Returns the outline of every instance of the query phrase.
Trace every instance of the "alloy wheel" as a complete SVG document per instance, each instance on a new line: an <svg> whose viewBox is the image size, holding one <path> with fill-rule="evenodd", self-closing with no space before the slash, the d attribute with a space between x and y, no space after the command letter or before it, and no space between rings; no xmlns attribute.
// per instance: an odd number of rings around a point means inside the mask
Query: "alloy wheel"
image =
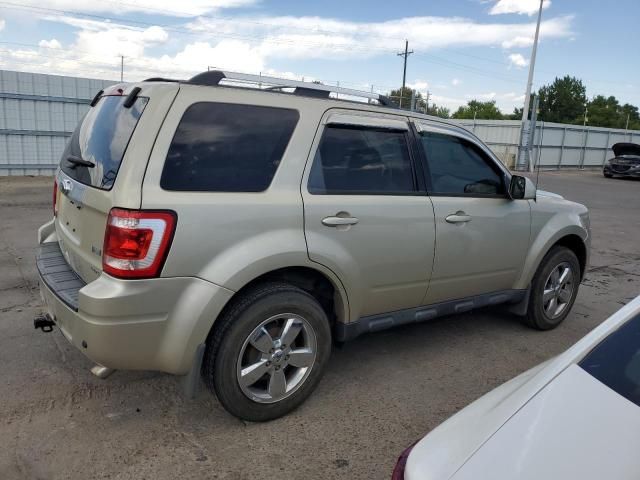
<svg viewBox="0 0 640 480"><path fill-rule="evenodd" d="M568 306L572 298L574 287L574 275L571 266L568 262L562 262L552 270L545 283L542 295L542 302L545 315L550 319L555 319L561 316Z"/></svg>
<svg viewBox="0 0 640 480"><path fill-rule="evenodd" d="M237 362L237 379L242 392L250 399L259 403L275 403L293 394L304 382L310 374L316 359L317 345L315 332L307 320L296 314L285 313L269 317L258 325L246 339L241 349Z"/></svg>

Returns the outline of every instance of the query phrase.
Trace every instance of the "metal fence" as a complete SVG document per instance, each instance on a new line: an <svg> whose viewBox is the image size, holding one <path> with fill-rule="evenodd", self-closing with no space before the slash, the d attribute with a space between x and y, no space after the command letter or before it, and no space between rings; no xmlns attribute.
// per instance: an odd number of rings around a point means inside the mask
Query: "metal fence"
<svg viewBox="0 0 640 480"><path fill-rule="evenodd" d="M110 81L0 70L0 175L51 175L55 169L68 138L87 109L91 98L105 86L116 82Z"/></svg>
<svg viewBox="0 0 640 480"><path fill-rule="evenodd" d="M530 155L533 164L542 168L590 168L601 167L607 159L614 157L610 147L617 142L629 142L640 143L640 131L625 130L542 122L538 121L535 126ZM518 152L521 121L461 120L459 123L482 139L507 166L514 167Z"/></svg>
<svg viewBox="0 0 640 480"><path fill-rule="evenodd" d="M0 175L50 175L56 167L66 142L96 92L115 81L16 72L0 70ZM640 143L640 131L631 131L550 123L536 122L530 157L534 162L544 168L577 168L600 167L612 154L610 148L614 143L626 141ZM506 165L513 168L517 157L521 125L520 121L470 120L459 120L459 124L472 131L487 144Z"/></svg>

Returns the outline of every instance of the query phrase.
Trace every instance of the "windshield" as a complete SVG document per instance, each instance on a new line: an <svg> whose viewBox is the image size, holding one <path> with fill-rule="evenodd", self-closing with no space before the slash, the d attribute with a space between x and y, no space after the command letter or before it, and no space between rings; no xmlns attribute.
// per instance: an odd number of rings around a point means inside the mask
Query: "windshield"
<svg viewBox="0 0 640 480"><path fill-rule="evenodd" d="M597 346L580 362L579 366L604 384L640 407L640 313L610 335Z"/></svg>
<svg viewBox="0 0 640 480"><path fill-rule="evenodd" d="M100 189L109 190L113 185L121 162L130 139L149 98L139 97L130 108L126 108L122 105L127 97L121 96L104 96L87 113L81 121L71 137L63 153L60 166L63 171L71 177L80 182Z"/></svg>

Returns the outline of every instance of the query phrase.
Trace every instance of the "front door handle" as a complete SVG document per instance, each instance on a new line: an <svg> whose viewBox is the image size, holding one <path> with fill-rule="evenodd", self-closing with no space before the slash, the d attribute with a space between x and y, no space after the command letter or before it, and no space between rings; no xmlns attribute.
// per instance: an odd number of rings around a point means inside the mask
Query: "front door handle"
<svg viewBox="0 0 640 480"><path fill-rule="evenodd" d="M333 227L354 225L358 223L359 219L355 217L345 217L329 216L331 217L326 217L322 219L322 224L329 227Z"/></svg>
<svg viewBox="0 0 640 480"><path fill-rule="evenodd" d="M459 211L454 214L449 215L445 218L446 222L456 224L470 222L472 217L468 215L464 212L463 211Z"/></svg>

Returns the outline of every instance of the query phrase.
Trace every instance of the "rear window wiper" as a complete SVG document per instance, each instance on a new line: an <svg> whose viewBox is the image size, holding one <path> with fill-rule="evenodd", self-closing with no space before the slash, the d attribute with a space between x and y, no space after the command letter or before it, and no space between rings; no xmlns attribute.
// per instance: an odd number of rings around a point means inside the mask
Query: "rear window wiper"
<svg viewBox="0 0 640 480"><path fill-rule="evenodd" d="M68 155L66 158L67 161L74 165L70 168L74 168L78 166L84 166L90 168L91 168L95 167L95 163L92 162L73 155Z"/></svg>

